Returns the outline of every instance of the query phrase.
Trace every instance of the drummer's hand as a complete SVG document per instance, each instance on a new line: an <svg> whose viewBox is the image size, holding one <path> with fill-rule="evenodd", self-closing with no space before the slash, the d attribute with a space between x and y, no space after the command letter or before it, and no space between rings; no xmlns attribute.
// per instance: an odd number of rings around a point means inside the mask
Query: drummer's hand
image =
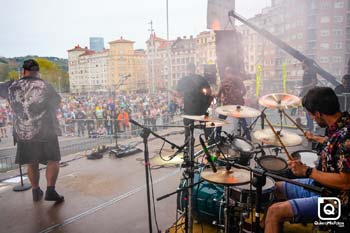
<svg viewBox="0 0 350 233"><path fill-rule="evenodd" d="M289 160L288 162L288 166L289 166L294 175L299 176L305 176L307 168L308 167L299 160Z"/></svg>
<svg viewBox="0 0 350 233"><path fill-rule="evenodd" d="M314 141L312 140L315 140L315 135L309 131L305 131L304 135L306 139Z"/></svg>

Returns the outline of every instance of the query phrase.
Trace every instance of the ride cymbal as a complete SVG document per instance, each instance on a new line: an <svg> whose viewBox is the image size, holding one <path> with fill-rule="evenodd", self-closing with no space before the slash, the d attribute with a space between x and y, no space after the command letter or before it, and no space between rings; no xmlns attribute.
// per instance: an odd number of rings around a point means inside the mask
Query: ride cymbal
<svg viewBox="0 0 350 233"><path fill-rule="evenodd" d="M233 168L231 168L228 172L226 168L227 167L220 167L216 169L218 170L215 174L211 169L207 169L201 172L201 177L205 180L211 183L213 183L232 186L235 185L240 185L245 184L250 182L250 175L249 171L243 169Z"/></svg>
<svg viewBox="0 0 350 233"><path fill-rule="evenodd" d="M258 130L253 133L254 137L259 141L269 145L277 146L281 146L280 142L278 141L277 137L270 128L267 128L262 130ZM302 142L302 137L294 133L287 131L283 129L281 132L277 132L282 142L285 146L296 146L301 144Z"/></svg>
<svg viewBox="0 0 350 233"><path fill-rule="evenodd" d="M223 105L225 106L221 106L215 109L216 112L222 115L238 118L243 118L256 117L260 115L261 113L260 111L250 107L238 105Z"/></svg>
<svg viewBox="0 0 350 233"><path fill-rule="evenodd" d="M283 109L294 108L300 105L301 103L301 99L298 97L293 95L281 93L272 93L274 94L269 94L261 97L259 100L259 104L270 109Z"/></svg>

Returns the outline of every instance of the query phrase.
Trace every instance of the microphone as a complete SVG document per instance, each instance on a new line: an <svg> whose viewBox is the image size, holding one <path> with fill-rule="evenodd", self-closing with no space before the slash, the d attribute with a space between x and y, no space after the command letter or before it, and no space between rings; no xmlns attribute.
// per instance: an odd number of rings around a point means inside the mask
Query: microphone
<svg viewBox="0 0 350 233"><path fill-rule="evenodd" d="M211 155L210 155L208 150L204 142L204 141L200 135L199 137L200 143L203 149L204 154L205 153L207 161L209 162L212 169L215 174L217 171L217 170L211 158Z"/></svg>
<svg viewBox="0 0 350 233"><path fill-rule="evenodd" d="M142 128L144 128L144 126L143 126L134 120L130 118L129 121L129 122Z"/></svg>

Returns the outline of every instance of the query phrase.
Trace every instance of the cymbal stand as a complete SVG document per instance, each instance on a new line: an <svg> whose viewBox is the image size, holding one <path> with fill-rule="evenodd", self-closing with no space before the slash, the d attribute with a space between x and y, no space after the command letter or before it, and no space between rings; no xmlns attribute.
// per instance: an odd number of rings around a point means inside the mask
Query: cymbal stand
<svg viewBox="0 0 350 233"><path fill-rule="evenodd" d="M260 117L261 119L261 128L264 129L264 118L262 116L267 108L268 107L264 107L264 108L259 116L256 117L253 122L249 125L248 129L250 130L248 131L251 131L259 119Z"/></svg>

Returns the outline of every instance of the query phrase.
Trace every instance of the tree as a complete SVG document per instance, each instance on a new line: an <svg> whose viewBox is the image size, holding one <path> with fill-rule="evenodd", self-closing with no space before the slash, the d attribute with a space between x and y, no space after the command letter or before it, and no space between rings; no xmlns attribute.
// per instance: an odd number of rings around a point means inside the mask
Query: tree
<svg viewBox="0 0 350 233"><path fill-rule="evenodd" d="M65 92L69 91L69 88L68 73L59 68L55 63L48 60L49 59L41 58L36 58L36 61L39 63L40 69L41 78L49 82L58 90L60 89L60 91Z"/></svg>
<svg viewBox="0 0 350 233"><path fill-rule="evenodd" d="M13 71L8 72L7 77L7 79L12 80L18 80L19 78L19 73L17 71L11 70Z"/></svg>

